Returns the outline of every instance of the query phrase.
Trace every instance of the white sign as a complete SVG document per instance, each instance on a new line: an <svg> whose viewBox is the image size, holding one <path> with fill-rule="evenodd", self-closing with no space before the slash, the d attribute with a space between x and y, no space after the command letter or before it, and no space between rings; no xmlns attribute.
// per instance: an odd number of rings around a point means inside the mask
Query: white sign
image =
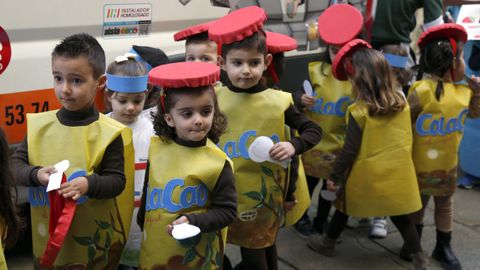
<svg viewBox="0 0 480 270"><path fill-rule="evenodd" d="M106 38L133 37L146 36L150 33L150 29L152 24L152 4L122 4L120 5L105 5L103 12L103 37Z"/></svg>

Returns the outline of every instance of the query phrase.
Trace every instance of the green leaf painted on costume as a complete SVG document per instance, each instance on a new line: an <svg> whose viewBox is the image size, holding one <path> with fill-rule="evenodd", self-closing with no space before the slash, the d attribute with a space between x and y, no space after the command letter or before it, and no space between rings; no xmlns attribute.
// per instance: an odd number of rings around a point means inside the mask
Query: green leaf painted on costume
<svg viewBox="0 0 480 270"><path fill-rule="evenodd" d="M76 242L81 245L86 246L91 245L93 242L91 237L81 237L73 236L73 237L75 241Z"/></svg>
<svg viewBox="0 0 480 270"><path fill-rule="evenodd" d="M243 194L254 200L258 201L262 201L262 196L259 192L255 191L250 191Z"/></svg>

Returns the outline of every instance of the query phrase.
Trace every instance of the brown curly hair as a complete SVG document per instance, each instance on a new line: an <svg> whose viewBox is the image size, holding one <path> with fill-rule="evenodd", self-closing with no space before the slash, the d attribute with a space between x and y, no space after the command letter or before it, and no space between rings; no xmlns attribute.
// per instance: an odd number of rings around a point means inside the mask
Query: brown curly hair
<svg viewBox="0 0 480 270"><path fill-rule="evenodd" d="M214 101L214 112L212 126L207 135L207 137L215 143L218 143L221 135L226 132L227 122L227 118L220 110L218 104L217 97L212 86L205 86L207 87L189 88L179 88L174 90L170 90L165 91L165 110L163 110L161 104L157 105L157 112L152 112L154 130L156 135L160 136L163 140L174 140L177 136L175 128L169 126L165 119L165 114L170 112L177 102L183 95L187 95L197 97L202 95L203 93L208 92L212 97Z"/></svg>

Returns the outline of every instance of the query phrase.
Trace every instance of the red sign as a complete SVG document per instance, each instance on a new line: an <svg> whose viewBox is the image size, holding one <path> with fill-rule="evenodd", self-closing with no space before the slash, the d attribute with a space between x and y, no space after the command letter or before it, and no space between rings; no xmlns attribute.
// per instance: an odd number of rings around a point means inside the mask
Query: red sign
<svg viewBox="0 0 480 270"><path fill-rule="evenodd" d="M0 75L5 71L10 61L11 57L11 48L9 39L7 34L4 29L0 26Z"/></svg>

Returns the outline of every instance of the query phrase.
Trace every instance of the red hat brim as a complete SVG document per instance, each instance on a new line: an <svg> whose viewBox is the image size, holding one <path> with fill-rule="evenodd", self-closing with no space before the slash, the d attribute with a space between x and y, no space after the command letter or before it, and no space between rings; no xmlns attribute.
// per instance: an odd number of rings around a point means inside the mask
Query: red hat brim
<svg viewBox="0 0 480 270"><path fill-rule="evenodd" d="M293 38L287 35L281 34L282 33L270 32L264 32L266 33L266 37L267 49L269 53L280 53L293 50L297 48L298 46L297 41Z"/></svg>
<svg viewBox="0 0 480 270"><path fill-rule="evenodd" d="M212 24L209 29L209 38L219 44L228 44L242 40L247 37L252 35L262 29L264 23L267 18L266 12L261 8L257 6L251 6L239 9L232 12L219 19Z"/></svg>
<svg viewBox="0 0 480 270"><path fill-rule="evenodd" d="M339 80L344 81L348 79L347 73L344 66L344 62L346 58L350 57L353 53L359 49L364 48L371 48L371 45L365 41L360 39L354 39L346 44L338 51L332 64L332 70L334 77Z"/></svg>
<svg viewBox="0 0 480 270"><path fill-rule="evenodd" d="M201 24L192 26L184 29L174 34L174 39L175 41L179 41L184 40L192 36L202 33L207 32L209 29L210 25L212 25L214 21L213 21Z"/></svg>
<svg viewBox="0 0 480 270"><path fill-rule="evenodd" d="M220 77L220 69L218 66L211 63L199 62L180 62L163 65L153 68L149 73L149 82L154 85L157 85L165 89L190 87L199 87L212 85L218 81Z"/></svg>
<svg viewBox="0 0 480 270"><path fill-rule="evenodd" d="M325 43L330 45L341 46L345 44L358 36L361 31L363 24L363 18L361 12L351 5L345 4L336 4L326 9L318 18L318 29L320 37Z"/></svg>
<svg viewBox="0 0 480 270"><path fill-rule="evenodd" d="M419 38L417 43L420 48L422 48L428 43L435 40L449 38L451 37L458 41L466 42L468 36L466 31L462 25L452 23L448 23L429 28L427 31L423 32Z"/></svg>

